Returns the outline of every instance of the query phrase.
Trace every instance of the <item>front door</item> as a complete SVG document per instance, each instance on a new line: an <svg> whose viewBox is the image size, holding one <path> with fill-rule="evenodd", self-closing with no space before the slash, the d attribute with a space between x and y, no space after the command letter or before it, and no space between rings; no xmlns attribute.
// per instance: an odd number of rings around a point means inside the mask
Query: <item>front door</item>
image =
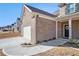
<svg viewBox="0 0 79 59"><path fill-rule="evenodd" d="M67 38L69 37L69 26L66 24L64 27L64 37Z"/></svg>

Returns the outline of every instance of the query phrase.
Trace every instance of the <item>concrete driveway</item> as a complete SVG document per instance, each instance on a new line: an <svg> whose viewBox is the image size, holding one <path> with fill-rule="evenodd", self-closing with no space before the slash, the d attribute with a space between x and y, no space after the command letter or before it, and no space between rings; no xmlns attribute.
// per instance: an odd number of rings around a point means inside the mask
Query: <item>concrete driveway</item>
<svg viewBox="0 0 79 59"><path fill-rule="evenodd" d="M44 42L36 46L32 47L23 47L19 45L20 46L16 46L8 48L3 49L4 54L8 55L9 57L9 55L14 56L24 56L28 55L26 56L37 54L45 51L53 48L59 45L61 45L67 42L69 40L67 39L60 39L56 40L53 40L48 42Z"/></svg>
<svg viewBox="0 0 79 59"><path fill-rule="evenodd" d="M0 39L0 49L5 48L16 46L20 45L21 44L26 42L26 39L22 37L16 37L12 38Z"/></svg>

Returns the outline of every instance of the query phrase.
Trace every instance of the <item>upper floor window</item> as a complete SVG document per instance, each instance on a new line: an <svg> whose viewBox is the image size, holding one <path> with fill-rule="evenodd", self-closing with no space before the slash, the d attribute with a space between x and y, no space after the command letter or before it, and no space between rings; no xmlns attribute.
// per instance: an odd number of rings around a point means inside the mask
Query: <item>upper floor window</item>
<svg viewBox="0 0 79 59"><path fill-rule="evenodd" d="M75 10L75 4L74 3L71 3L67 4L66 8L66 12L64 13L68 14L73 13Z"/></svg>

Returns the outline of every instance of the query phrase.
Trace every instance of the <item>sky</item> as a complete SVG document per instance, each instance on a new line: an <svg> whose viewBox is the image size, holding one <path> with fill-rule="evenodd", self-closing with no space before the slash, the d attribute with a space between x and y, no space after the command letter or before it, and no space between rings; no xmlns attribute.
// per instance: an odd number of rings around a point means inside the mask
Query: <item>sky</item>
<svg viewBox="0 0 79 59"><path fill-rule="evenodd" d="M20 3L0 3L0 27L12 24L12 23L16 22L17 17L20 17L21 15L22 9L22 5L24 4ZM57 10L58 10L58 5L57 7L58 4L53 3L55 4L51 3L25 3L31 6L35 7L48 12L51 13L52 13Z"/></svg>

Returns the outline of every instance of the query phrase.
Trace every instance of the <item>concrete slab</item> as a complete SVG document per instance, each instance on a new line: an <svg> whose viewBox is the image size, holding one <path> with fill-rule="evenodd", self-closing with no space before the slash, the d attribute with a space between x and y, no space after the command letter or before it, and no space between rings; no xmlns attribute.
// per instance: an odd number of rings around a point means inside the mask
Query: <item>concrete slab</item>
<svg viewBox="0 0 79 59"><path fill-rule="evenodd" d="M26 56L37 54L45 51L53 48L57 46L57 45L61 45L67 42L69 40L67 39L60 39L58 40L54 40L47 42L45 42L33 47L27 47L17 46L3 49L3 51L6 55L17 56L23 56L28 55Z"/></svg>

